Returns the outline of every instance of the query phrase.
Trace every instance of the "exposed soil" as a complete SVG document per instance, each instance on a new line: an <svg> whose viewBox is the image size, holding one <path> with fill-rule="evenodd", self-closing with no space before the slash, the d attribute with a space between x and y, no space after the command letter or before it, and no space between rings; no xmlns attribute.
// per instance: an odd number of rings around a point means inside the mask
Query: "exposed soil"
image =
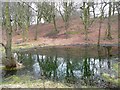
<svg viewBox="0 0 120 90"><path fill-rule="evenodd" d="M29 31L28 40L24 42L23 42L21 33L19 36L18 33L20 31L15 32L13 36L13 44L31 44L36 46L39 45L62 45L79 44L84 44L86 43L84 31L84 26L82 22L79 17L73 17L71 19L70 18L69 27L67 31L68 35L67 39L66 36L66 34L64 26L64 22L60 18L56 20L57 24L57 28L59 32L55 32L54 27L55 26L51 23L49 24L47 23L43 24L39 24L38 29L38 40L36 41L35 42L34 38L36 27L36 25L32 25L29 27ZM103 44L118 44L118 20L117 16L113 16L115 17L112 17L111 26L111 31L112 37L113 39L111 40L105 39L105 33L107 29L107 18L105 19L104 20L102 24L101 33L101 39L100 43ZM89 27L88 32L89 32L88 35L89 41L88 39L87 43L92 44L97 44L98 37L99 23L99 19L95 19L95 20L91 26ZM5 37L3 37L3 42L5 39ZM4 34L3 32L3 36L5 36Z"/></svg>

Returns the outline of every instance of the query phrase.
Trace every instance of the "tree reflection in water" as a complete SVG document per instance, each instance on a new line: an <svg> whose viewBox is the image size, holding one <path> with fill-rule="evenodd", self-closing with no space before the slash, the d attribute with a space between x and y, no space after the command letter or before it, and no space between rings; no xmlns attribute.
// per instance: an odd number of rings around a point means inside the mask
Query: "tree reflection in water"
<svg viewBox="0 0 120 90"><path fill-rule="evenodd" d="M44 54L39 53L37 52L33 54L28 52L29 53L17 53L18 61L21 60L22 60L25 66L27 67L23 68L25 69L19 70L15 73L10 71L11 72L6 71L6 73L4 77L6 77L6 75L24 75L28 74L29 75L33 75L33 77L37 79L40 78L48 79L56 81L61 81L74 84L79 83L82 85L82 84L87 85L93 86L97 83L99 83L103 81L102 74L111 71L112 73L112 69L111 68L114 63L111 57L112 57L111 51L112 47L108 47L100 48L102 47L97 47L97 52L95 52L99 55L96 57L90 57L89 53L91 53L92 52L88 52L89 47L87 46L84 47L83 56L77 57L76 57L71 54L69 48L64 49L66 53L64 54L66 55L59 55L59 51L58 53L55 49L55 53L50 55ZM106 56L106 58L102 58L102 53L105 52ZM54 52L53 48L52 51L53 52ZM76 52L76 54L80 54L78 53ZM13 74L10 74L11 73Z"/></svg>

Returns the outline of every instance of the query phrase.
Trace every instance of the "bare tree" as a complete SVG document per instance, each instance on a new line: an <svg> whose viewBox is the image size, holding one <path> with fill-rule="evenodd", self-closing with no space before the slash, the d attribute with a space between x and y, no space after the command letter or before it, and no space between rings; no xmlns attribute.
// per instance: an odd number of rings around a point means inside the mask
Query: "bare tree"
<svg viewBox="0 0 120 90"><path fill-rule="evenodd" d="M102 22L104 17L104 9L107 4L107 2L105 5L101 4L100 10L100 14L99 27L98 40L98 47L100 45L101 33Z"/></svg>
<svg viewBox="0 0 120 90"><path fill-rule="evenodd" d="M95 6L94 2L91 2L91 5L93 9L93 13L95 19L96 16L95 10Z"/></svg>
<svg viewBox="0 0 120 90"><path fill-rule="evenodd" d="M51 2L44 2L42 3L43 13L43 17L46 22L51 23L52 19L52 14L51 16L52 13Z"/></svg>
<svg viewBox="0 0 120 90"><path fill-rule="evenodd" d="M43 2L42 6L43 4L43 16L44 20L48 22L49 23L53 22L55 31L57 31L56 20L56 11L55 2Z"/></svg>
<svg viewBox="0 0 120 90"><path fill-rule="evenodd" d="M112 5L110 1L109 3L109 11L108 16L109 14L108 19L108 28L106 32L106 38L110 40L112 39L111 32L111 15Z"/></svg>
<svg viewBox="0 0 120 90"><path fill-rule="evenodd" d="M73 2L69 2L65 1L67 2L62 2L63 12L62 14L61 7L59 5L59 10L58 11L60 14L64 22L65 26L66 33L66 37L68 37L67 32L67 31L69 24L70 17L73 10Z"/></svg>
<svg viewBox="0 0 120 90"><path fill-rule="evenodd" d="M35 34L34 40L37 40L38 38L38 27L39 23L41 20L43 12L42 3L41 2L37 2L36 4L37 8L37 12L36 10L37 16L36 14L37 22Z"/></svg>
<svg viewBox="0 0 120 90"><path fill-rule="evenodd" d="M89 40L88 37L88 29L92 24L94 20L95 19L91 19L90 21L90 13L89 9L92 4L91 3L83 2L83 6L82 7L80 6L81 11L82 9L82 13L80 17L82 20L84 26L85 34L85 40Z"/></svg>
<svg viewBox="0 0 120 90"><path fill-rule="evenodd" d="M7 68L11 68L16 67L16 62L14 58L12 56L12 31L11 20L10 11L10 7L9 2L5 2L4 5L5 3L5 16L4 14L5 18L5 24L6 22L5 26L6 38L6 45L2 44L2 45L5 49L6 58L5 59L3 62L3 63Z"/></svg>
<svg viewBox="0 0 120 90"><path fill-rule="evenodd" d="M51 11L52 19L54 26L55 31L59 31L57 30L56 21L56 11L55 2L51 2L51 9L52 13Z"/></svg>

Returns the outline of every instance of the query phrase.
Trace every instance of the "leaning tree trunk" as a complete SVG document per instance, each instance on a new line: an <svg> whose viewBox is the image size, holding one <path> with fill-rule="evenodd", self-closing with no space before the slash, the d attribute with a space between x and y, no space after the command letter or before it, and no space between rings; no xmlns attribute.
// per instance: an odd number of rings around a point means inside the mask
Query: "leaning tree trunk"
<svg viewBox="0 0 120 90"><path fill-rule="evenodd" d="M10 17L9 8L9 2L6 2L6 8L5 13L6 11L5 15L6 19L6 47L5 45L6 49L5 47L6 51L5 49L6 53L5 51L6 57L5 61L3 61L3 64L7 67L9 68L16 67L16 61L13 59L12 54L12 47L11 49L12 45L12 29Z"/></svg>

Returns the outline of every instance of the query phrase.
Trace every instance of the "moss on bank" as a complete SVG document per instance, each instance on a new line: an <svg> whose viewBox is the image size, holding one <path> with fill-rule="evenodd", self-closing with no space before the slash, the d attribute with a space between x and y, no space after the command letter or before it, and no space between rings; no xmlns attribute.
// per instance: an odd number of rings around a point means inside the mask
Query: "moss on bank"
<svg viewBox="0 0 120 90"><path fill-rule="evenodd" d="M119 85L120 87L120 79L118 78L113 77L115 76L112 77L108 74L105 73L102 75L105 80L112 83L116 85Z"/></svg>
<svg viewBox="0 0 120 90"><path fill-rule="evenodd" d="M106 73L102 74L103 78L107 81L112 83L120 87L120 72L119 68L120 62L119 62L115 64L114 63L113 68L116 73L118 73L117 77L113 76L110 76L110 75Z"/></svg>

